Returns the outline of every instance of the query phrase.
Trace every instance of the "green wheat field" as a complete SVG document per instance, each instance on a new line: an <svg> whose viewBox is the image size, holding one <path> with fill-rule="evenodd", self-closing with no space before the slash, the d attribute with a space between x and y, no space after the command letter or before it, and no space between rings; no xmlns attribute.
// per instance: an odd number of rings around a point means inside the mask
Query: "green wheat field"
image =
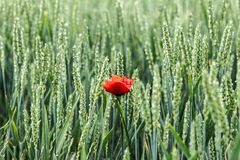
<svg viewBox="0 0 240 160"><path fill-rule="evenodd" d="M184 160L240 160L240 22L240 0L0 0L0 160L7 160ZM135 80L129 92L119 97L104 91L103 84L105 80L110 79L112 75L126 76Z"/></svg>

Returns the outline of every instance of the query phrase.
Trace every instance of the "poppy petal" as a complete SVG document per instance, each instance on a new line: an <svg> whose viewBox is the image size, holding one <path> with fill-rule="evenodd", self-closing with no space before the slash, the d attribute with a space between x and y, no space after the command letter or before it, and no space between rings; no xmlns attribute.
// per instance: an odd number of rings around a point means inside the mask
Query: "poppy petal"
<svg viewBox="0 0 240 160"><path fill-rule="evenodd" d="M134 81L134 80L127 77L123 77L123 81L122 79L123 83L124 83L130 88L132 85Z"/></svg>
<svg viewBox="0 0 240 160"><path fill-rule="evenodd" d="M111 88L111 81L109 80L105 80L103 84L103 88L107 91L109 92Z"/></svg>
<svg viewBox="0 0 240 160"><path fill-rule="evenodd" d="M122 77L116 75L112 75L111 80L114 81L122 81Z"/></svg>
<svg viewBox="0 0 240 160"><path fill-rule="evenodd" d="M124 94L130 91L130 88L125 84L123 82L117 81L118 82L114 82L111 84L112 92L113 94L119 96Z"/></svg>

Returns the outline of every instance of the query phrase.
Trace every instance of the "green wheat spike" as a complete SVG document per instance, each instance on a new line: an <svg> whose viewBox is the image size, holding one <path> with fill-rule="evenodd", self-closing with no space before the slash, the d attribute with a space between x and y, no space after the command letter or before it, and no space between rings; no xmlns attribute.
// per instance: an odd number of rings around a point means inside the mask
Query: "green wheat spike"
<svg viewBox="0 0 240 160"><path fill-rule="evenodd" d="M174 59L174 55L173 54L171 41L168 28L168 25L165 23L162 28L163 36L163 41L164 51L167 57L167 59L169 63L171 69L173 70L174 68L175 63Z"/></svg>
<svg viewBox="0 0 240 160"><path fill-rule="evenodd" d="M188 132L190 125L190 101L188 100L185 107L184 114L184 119L183 130L182 139L183 137L183 142L185 142L187 138L188 134Z"/></svg>
<svg viewBox="0 0 240 160"><path fill-rule="evenodd" d="M201 40L201 36L198 26L195 31L194 40L194 42L192 54L192 73L194 81L197 81L200 75L201 75L202 61L202 54L201 50L202 50Z"/></svg>
<svg viewBox="0 0 240 160"><path fill-rule="evenodd" d="M141 92L140 80L138 79L139 75L137 74L139 74L137 70L134 71L136 72L134 72L132 77L135 79L134 85L132 91L132 100L133 104L132 102L133 116L133 122L135 127L136 127L140 116L140 110L142 107L142 102L140 101L141 97L142 97Z"/></svg>
<svg viewBox="0 0 240 160"><path fill-rule="evenodd" d="M145 48L144 46L145 50L146 60L147 60L149 65L149 69L151 73L152 75L153 73L153 69L154 63L153 58L153 54L150 47L151 47L149 43L147 42L145 42Z"/></svg>
<svg viewBox="0 0 240 160"><path fill-rule="evenodd" d="M145 101L143 102L145 102L142 108L143 112L142 110L142 117L145 121L145 130L147 133L147 134L151 135L151 114L150 99L150 84L147 84L145 89L145 93L144 98L145 96Z"/></svg>
<svg viewBox="0 0 240 160"><path fill-rule="evenodd" d="M191 125L190 129L191 127L190 136L189 149L191 154L194 154L196 151L196 125L195 121L192 121Z"/></svg>
<svg viewBox="0 0 240 160"><path fill-rule="evenodd" d="M152 94L151 102L152 110L152 119L153 127L158 128L160 124L159 123L160 107L161 88L161 82L159 70L157 65L155 65L154 68L153 72L154 76L153 75Z"/></svg>
<svg viewBox="0 0 240 160"><path fill-rule="evenodd" d="M209 0L208 3L208 28L211 40L213 44L214 47L216 44L216 34L214 28L215 22L215 18L213 13L213 9L212 0Z"/></svg>

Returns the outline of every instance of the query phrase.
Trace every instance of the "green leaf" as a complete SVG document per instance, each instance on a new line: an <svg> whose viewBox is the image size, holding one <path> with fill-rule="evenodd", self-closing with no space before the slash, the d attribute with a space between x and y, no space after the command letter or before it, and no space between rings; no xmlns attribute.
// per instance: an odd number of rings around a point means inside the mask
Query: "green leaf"
<svg viewBox="0 0 240 160"><path fill-rule="evenodd" d="M190 100L193 100L193 98L195 94L199 84L201 80L201 78L200 76L194 85L194 81L192 85L192 78L190 75L188 78L188 85L190 93ZM193 89L192 87L193 84Z"/></svg>
<svg viewBox="0 0 240 160"><path fill-rule="evenodd" d="M233 142L235 142L233 145L233 146L231 154L231 158L229 159L234 160L238 160L239 159L240 147L240 131Z"/></svg>
<svg viewBox="0 0 240 160"><path fill-rule="evenodd" d="M103 139L99 149L98 156L97 160L98 159L99 159L101 154L102 148L104 148L108 141L111 137L112 133L113 130L111 129Z"/></svg>
<svg viewBox="0 0 240 160"><path fill-rule="evenodd" d="M81 151L81 157L80 155L81 159L80 157L81 160L86 160L87 158L85 147L85 145L84 145Z"/></svg>
<svg viewBox="0 0 240 160"><path fill-rule="evenodd" d="M141 158L141 160L145 160L144 159L146 155L147 159L150 159L150 154L149 150L150 146L149 148L147 141L149 140L147 140L147 136L145 136L144 140L144 144L142 145L144 145L143 149L142 153L143 151Z"/></svg>
<svg viewBox="0 0 240 160"><path fill-rule="evenodd" d="M14 121L11 122L11 127L13 134L17 141L19 141L19 137L18 130Z"/></svg>
<svg viewBox="0 0 240 160"><path fill-rule="evenodd" d="M197 152L190 158L188 159L190 160L197 160L198 152Z"/></svg>
<svg viewBox="0 0 240 160"><path fill-rule="evenodd" d="M0 132L2 130L4 130L9 127L9 122L10 124L9 120L7 123L0 128Z"/></svg>
<svg viewBox="0 0 240 160"><path fill-rule="evenodd" d="M182 151L184 155L188 158L192 157L191 156L190 152L182 140L179 135L174 129L172 126L172 125L169 124L169 128L173 135L178 145Z"/></svg>
<svg viewBox="0 0 240 160"><path fill-rule="evenodd" d="M134 139L136 135L138 135L139 132L143 130L145 126L145 122L142 122L139 126L134 134L131 139L131 143L133 143L135 139Z"/></svg>
<svg viewBox="0 0 240 160"><path fill-rule="evenodd" d="M52 29L51 22L49 20L49 15L47 14L50 14L46 11L44 11L43 17L42 21L43 19L43 23L41 27L41 33L43 37L45 36L46 38L46 35L50 35L49 36L52 41L52 31L51 27Z"/></svg>
<svg viewBox="0 0 240 160"><path fill-rule="evenodd" d="M49 133L48 120L46 108L44 107L43 121L42 130L43 131L42 138L42 142L41 146L43 146L40 148L44 148L43 152L41 156L43 156L43 159L48 160L50 156L49 155Z"/></svg>
<svg viewBox="0 0 240 160"><path fill-rule="evenodd" d="M160 141L159 140L161 148L163 152L167 159L168 160L172 160L172 156L169 154L167 150L163 144L163 143L164 142Z"/></svg>
<svg viewBox="0 0 240 160"><path fill-rule="evenodd" d="M77 100L74 105L71 111L66 120L65 124L63 124L63 128L60 130L58 135L56 139L56 155L60 155L59 154L65 141L66 136L67 132L68 129L71 123L70 123L74 113L76 107L78 102L78 100Z"/></svg>

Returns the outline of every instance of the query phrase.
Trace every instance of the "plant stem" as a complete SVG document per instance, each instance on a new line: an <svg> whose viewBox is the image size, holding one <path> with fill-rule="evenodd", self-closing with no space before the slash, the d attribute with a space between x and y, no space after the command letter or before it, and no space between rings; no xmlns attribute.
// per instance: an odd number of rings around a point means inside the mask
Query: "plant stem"
<svg viewBox="0 0 240 160"><path fill-rule="evenodd" d="M134 156L134 155L131 145L131 141L129 137L128 131L126 125L123 112L122 110L122 106L121 103L120 98L117 98L118 102L118 105L117 106L120 113L121 122L125 132L126 136L129 149L131 157L131 159L135 159Z"/></svg>

